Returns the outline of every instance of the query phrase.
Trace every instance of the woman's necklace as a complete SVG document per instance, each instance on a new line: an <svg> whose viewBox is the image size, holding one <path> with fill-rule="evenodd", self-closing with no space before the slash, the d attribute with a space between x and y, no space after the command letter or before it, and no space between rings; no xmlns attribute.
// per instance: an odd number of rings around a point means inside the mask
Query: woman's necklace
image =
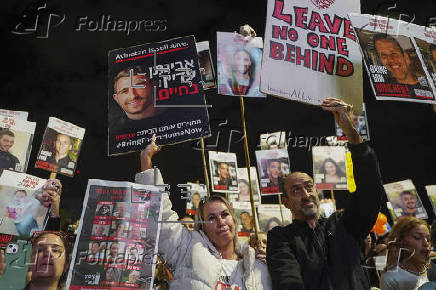
<svg viewBox="0 0 436 290"><path fill-rule="evenodd" d="M404 265L400 264L399 266L404 270L409 272L415 275L420 276L425 273L429 269L429 265L427 264L424 265L424 269L421 271L415 271L410 269Z"/></svg>

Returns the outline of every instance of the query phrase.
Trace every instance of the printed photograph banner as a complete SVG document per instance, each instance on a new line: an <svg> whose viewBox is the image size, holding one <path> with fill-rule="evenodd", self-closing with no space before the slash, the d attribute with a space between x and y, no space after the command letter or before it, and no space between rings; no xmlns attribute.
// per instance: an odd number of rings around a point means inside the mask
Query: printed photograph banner
<svg viewBox="0 0 436 290"><path fill-rule="evenodd" d="M36 123L14 117L0 116L0 169L11 169L20 172L26 172L30 155L31 154L32 144Z"/></svg>
<svg viewBox="0 0 436 290"><path fill-rule="evenodd" d="M159 193L159 188L126 182L119 182L90 179L88 184L77 236L72 257L72 261L67 280L67 289L75 290L92 288L107 289L111 287L118 289L152 289L156 263L162 205L161 193Z"/></svg>
<svg viewBox="0 0 436 290"><path fill-rule="evenodd" d="M209 151L209 165L211 177L212 185L212 191L217 192L239 193L238 177L237 172L237 157L235 153L219 152L213 151Z"/></svg>
<svg viewBox="0 0 436 290"><path fill-rule="evenodd" d="M362 70L361 56L354 31L347 16L351 12L360 13L360 0L333 0L327 1L311 0L268 0L265 39L262 67L261 89L263 93L274 95L283 98L321 106L323 100L328 97L338 97L353 105L357 113L361 114L363 95Z"/></svg>
<svg viewBox="0 0 436 290"><path fill-rule="evenodd" d="M425 186L427 194L432 205L434 213L436 213L436 185L428 185L426 186Z"/></svg>
<svg viewBox="0 0 436 290"><path fill-rule="evenodd" d="M287 146L286 133L285 131L280 131L278 132L261 134L260 137L260 144L261 150L280 149L285 148L286 150Z"/></svg>
<svg viewBox="0 0 436 290"><path fill-rule="evenodd" d="M196 183L189 182L185 183L191 186L190 190L191 192L191 199L186 199L186 214L191 215L195 215L198 213L199 205L202 199L205 199L207 196L207 189L205 185L201 185Z"/></svg>
<svg viewBox="0 0 436 290"><path fill-rule="evenodd" d="M368 123L365 105L363 102L362 107L362 114L359 115L353 114L353 123L358 132L362 137L364 141L369 141L370 139ZM344 133L343 132L342 128L339 127L335 121L336 135L338 140L343 140L347 141L347 139Z"/></svg>
<svg viewBox="0 0 436 290"><path fill-rule="evenodd" d="M202 77L203 85L203 89L206 90L212 88L216 88L216 80L214 68L209 46L209 41L204 41L196 43L199 65L200 72Z"/></svg>
<svg viewBox="0 0 436 290"><path fill-rule="evenodd" d="M45 131L40 149L37 156L35 167L72 177L74 176L78 160L79 155L85 132L85 129L68 122L59 119L54 117L50 117L47 127Z"/></svg>
<svg viewBox="0 0 436 290"><path fill-rule="evenodd" d="M280 212L280 204L260 204L257 209L259 220L260 231L267 232L273 228L277 226L285 226L292 223L292 215L290 210L282 205L282 212ZM284 225L282 222L282 213L283 215Z"/></svg>
<svg viewBox="0 0 436 290"><path fill-rule="evenodd" d="M248 180L248 173L247 168L237 168L238 179L239 189L239 194L231 193L228 196L229 201L234 202L232 201L241 202L250 202L250 192ZM255 204L260 204L261 199L260 196L260 189L258 180L256 167L250 167L251 183L253 191L254 199Z"/></svg>
<svg viewBox="0 0 436 290"><path fill-rule="evenodd" d="M267 96L259 91L261 74L262 49L263 45L262 38L258 37L244 37L239 34L228 32L217 32L217 57L218 79L218 93L225 95L252 97L265 97Z"/></svg>
<svg viewBox="0 0 436 290"><path fill-rule="evenodd" d="M412 216L421 219L427 219L428 217L427 213L423 205L415 187L412 181L409 178L408 180L400 181L383 185L389 201L390 201L394 213L393 218L398 218L404 216Z"/></svg>
<svg viewBox="0 0 436 290"><path fill-rule="evenodd" d="M408 101L426 103L436 103L435 86L433 80L428 73L427 66L420 51L417 47L414 36L425 38L425 27L420 28L407 22L397 20L375 15L350 14L349 16L353 23L356 34L358 38L365 65L367 71L371 82L372 88L377 100L387 100ZM417 39L421 46L423 51L429 51L430 45L423 40ZM428 62L434 63L434 60L429 60L429 54L425 56ZM430 70L433 72L433 65Z"/></svg>
<svg viewBox="0 0 436 290"><path fill-rule="evenodd" d="M30 237L33 232L44 230L48 208L44 206L44 199L43 188L47 180L23 173L19 173L7 170L4 170L0 177L0 214L1 218L0 229L0 233L26 237Z"/></svg>
<svg viewBox="0 0 436 290"><path fill-rule="evenodd" d="M345 147L341 146L312 146L313 164L313 172L314 180L317 189L326 190L348 190L346 163L347 165Z"/></svg>
<svg viewBox="0 0 436 290"><path fill-rule="evenodd" d="M156 133L156 144L161 145L173 144L204 137L210 135L209 120L205 99L194 36L186 36L159 42L108 51L108 154L113 155L142 150L151 142L152 135Z"/></svg>
<svg viewBox="0 0 436 290"><path fill-rule="evenodd" d="M287 149L273 149L269 150L263 150L255 151L257 163L258 172L260 181L261 191L262 196L281 194L280 184L282 179L289 174L290 170L290 166L289 157Z"/></svg>
<svg viewBox="0 0 436 290"><path fill-rule="evenodd" d="M12 117L18 119L27 120L28 118L28 112L22 111L14 111L2 109L0 109L0 116L8 117Z"/></svg>
<svg viewBox="0 0 436 290"><path fill-rule="evenodd" d="M255 232L254 225L255 221L252 215L251 207L250 202L232 202L231 204L233 211L235 217L236 217L238 224L238 237L242 238L241 242L248 242L250 234Z"/></svg>

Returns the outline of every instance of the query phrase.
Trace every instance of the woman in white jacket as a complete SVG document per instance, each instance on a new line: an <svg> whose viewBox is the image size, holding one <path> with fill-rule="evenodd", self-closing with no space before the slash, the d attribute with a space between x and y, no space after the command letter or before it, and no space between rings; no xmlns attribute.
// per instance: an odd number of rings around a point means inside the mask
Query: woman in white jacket
<svg viewBox="0 0 436 290"><path fill-rule="evenodd" d="M163 193L164 198L161 228L159 240L159 252L163 259L170 267L173 273L173 280L170 286L171 289L193 289L197 290L204 289L223 290L227 289L238 290L246 289L252 290L271 289L271 282L266 265L255 257L255 250L247 246L238 248L237 241L236 220L228 203L225 199L219 196L213 196L201 203L199 212L202 222L200 231L188 231L178 220L178 214L171 209L172 205L167 194ZM135 179L137 183L148 184L154 184L156 171L158 184L163 184L160 171L151 169L151 156L160 149L153 141L146 149L141 152L141 165L143 172L137 174Z"/></svg>

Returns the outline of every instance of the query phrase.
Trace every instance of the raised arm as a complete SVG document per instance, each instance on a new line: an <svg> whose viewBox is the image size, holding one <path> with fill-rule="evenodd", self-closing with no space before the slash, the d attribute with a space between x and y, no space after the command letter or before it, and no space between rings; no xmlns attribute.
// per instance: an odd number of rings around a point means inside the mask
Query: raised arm
<svg viewBox="0 0 436 290"><path fill-rule="evenodd" d="M356 192L352 194L351 202L345 210L342 218L347 231L351 233L358 241L363 241L368 234L375 223L381 206L381 198L384 193L378 162L375 154L372 148L361 138L353 124L352 113L352 107L340 100L332 98L328 98L323 103L323 109L327 111L332 111L336 121L344 132L350 144L349 148L352 154L353 166L353 173L356 185Z"/></svg>
<svg viewBox="0 0 436 290"><path fill-rule="evenodd" d="M177 223L179 218L176 212L172 210L172 204L167 193L162 194L163 201L162 220L159 241L159 252L163 261L175 268L182 263L187 252L186 248L192 238L191 234L181 223ZM152 158L154 154L160 151L160 147L155 144L155 137L152 141L140 154L141 162L141 167L144 171L135 175L135 182L138 183L148 185L160 185L164 184L160 171L157 168L152 170Z"/></svg>

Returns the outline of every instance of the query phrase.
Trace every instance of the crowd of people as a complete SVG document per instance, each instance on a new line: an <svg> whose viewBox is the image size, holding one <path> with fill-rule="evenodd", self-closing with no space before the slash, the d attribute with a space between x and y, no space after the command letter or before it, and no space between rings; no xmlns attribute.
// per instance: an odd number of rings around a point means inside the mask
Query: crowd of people
<svg viewBox="0 0 436 290"><path fill-rule="evenodd" d="M253 221L248 213L241 213L242 224L250 234L249 244L239 243L237 232L238 222L230 204L222 195L212 195L194 202L198 211L195 217L189 216L179 217L172 207L168 194L163 192L163 210L158 249L160 262L156 272L157 289L317 289L322 290L379 288L383 290L436 289L436 264L431 262L432 248L436 246L436 226L430 227L426 221L409 216L399 218L388 233L382 235L371 233L380 211L384 190L375 152L361 137L353 124L352 107L339 99L327 98L322 105L322 109L333 113L335 120L347 137L353 161L355 183L357 189L345 209L334 213L327 218L320 216L320 200L312 177L305 172L294 172L280 179L280 186L283 190L282 204L292 211L293 221L289 226L274 226L266 232L253 233ZM72 245L63 233L58 232L60 226L59 205L62 188L58 180L55 188L45 187L40 202L49 207L51 216L45 231L32 238L32 262L28 272L25 289L62 289L70 265ZM149 185L164 184L160 172L152 166L152 158L160 149L153 140L140 154L142 171L136 175L135 182ZM4 250L0 254L0 276L6 269ZM334 164L325 163L325 171L339 174ZM120 223L110 235L122 235L125 227ZM109 251L113 257L118 253L118 243L112 243ZM97 213L103 217L111 211L107 206L102 206ZM116 279L121 274L114 270L107 273L108 279ZM130 255L140 262L138 249L131 248ZM127 214L122 207L118 207L116 213L123 216ZM132 281L138 279L140 272L132 272ZM99 255L99 246L97 242L93 255Z"/></svg>

